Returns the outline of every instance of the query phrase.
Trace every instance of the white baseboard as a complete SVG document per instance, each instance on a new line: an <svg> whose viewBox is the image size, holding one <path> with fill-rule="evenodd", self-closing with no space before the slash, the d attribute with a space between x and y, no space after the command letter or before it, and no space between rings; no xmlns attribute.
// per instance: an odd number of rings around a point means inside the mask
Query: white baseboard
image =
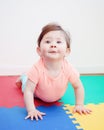
<svg viewBox="0 0 104 130"><path fill-rule="evenodd" d="M2 66L0 66L0 74L1 76L10 75L10 76L15 75L20 75L27 71L30 67L31 66L14 66L10 65L12 66L8 65L10 66L4 65Z"/></svg>
<svg viewBox="0 0 104 130"><path fill-rule="evenodd" d="M80 73L81 74L104 74L104 66L83 66L79 67L76 67Z"/></svg>
<svg viewBox="0 0 104 130"><path fill-rule="evenodd" d="M31 66L12 66L8 65L10 66L4 65L2 66L0 66L0 74L1 76L5 75L3 76L7 75L11 75L9 76L16 75L20 75L28 70ZM76 66L76 67L78 70L80 74L104 74L104 66L87 66L89 67L85 66L87 67L83 66L79 67Z"/></svg>

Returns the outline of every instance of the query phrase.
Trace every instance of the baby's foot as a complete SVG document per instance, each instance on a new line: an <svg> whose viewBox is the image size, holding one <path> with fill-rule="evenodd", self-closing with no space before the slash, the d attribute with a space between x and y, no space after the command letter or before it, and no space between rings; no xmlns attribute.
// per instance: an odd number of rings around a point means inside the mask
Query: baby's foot
<svg viewBox="0 0 104 130"><path fill-rule="evenodd" d="M17 79L16 84L19 89L20 87L23 93L26 86L27 79L28 79L26 75L24 75L26 74L22 75Z"/></svg>
<svg viewBox="0 0 104 130"><path fill-rule="evenodd" d="M22 83L20 77L16 80L16 84L18 88L19 86L19 89L22 85Z"/></svg>

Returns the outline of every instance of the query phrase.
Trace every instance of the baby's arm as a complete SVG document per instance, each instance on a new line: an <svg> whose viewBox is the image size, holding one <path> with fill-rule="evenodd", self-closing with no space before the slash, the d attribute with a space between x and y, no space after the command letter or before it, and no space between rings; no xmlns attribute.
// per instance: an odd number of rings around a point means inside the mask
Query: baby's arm
<svg viewBox="0 0 104 130"><path fill-rule="evenodd" d="M77 112L80 114L83 114L81 113L86 114L90 114L91 110L84 107L84 89L82 84L79 78L74 84L72 84L73 87L75 92L76 104L73 111L74 113Z"/></svg>
<svg viewBox="0 0 104 130"><path fill-rule="evenodd" d="M25 118L26 119L30 118L32 121L34 117L36 120L38 120L38 118L42 119L42 116L46 114L37 110L34 104L34 91L36 86L31 80L27 80L26 86L24 90L24 99L26 107L28 114Z"/></svg>

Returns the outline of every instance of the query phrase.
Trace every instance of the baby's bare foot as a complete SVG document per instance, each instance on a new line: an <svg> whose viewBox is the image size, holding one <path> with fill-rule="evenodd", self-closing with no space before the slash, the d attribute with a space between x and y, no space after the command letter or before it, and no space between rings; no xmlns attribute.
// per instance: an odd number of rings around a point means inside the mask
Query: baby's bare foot
<svg viewBox="0 0 104 130"><path fill-rule="evenodd" d="M18 86L20 88L22 84L21 79L19 77L16 81L17 88Z"/></svg>

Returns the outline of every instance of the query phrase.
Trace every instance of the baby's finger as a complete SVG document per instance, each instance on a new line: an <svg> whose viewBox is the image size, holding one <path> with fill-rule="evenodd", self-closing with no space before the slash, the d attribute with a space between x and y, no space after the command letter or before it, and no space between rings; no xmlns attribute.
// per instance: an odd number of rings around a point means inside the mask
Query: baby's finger
<svg viewBox="0 0 104 130"><path fill-rule="evenodd" d="M78 110L77 113L80 113L78 114L82 115L82 111L80 110Z"/></svg>
<svg viewBox="0 0 104 130"><path fill-rule="evenodd" d="M43 117L42 116L46 115L46 113L40 112L39 111L38 116L42 121Z"/></svg>
<svg viewBox="0 0 104 130"><path fill-rule="evenodd" d="M72 113L74 113L72 114L76 113L76 109L73 109Z"/></svg>
<svg viewBox="0 0 104 130"><path fill-rule="evenodd" d="M92 112L92 110L88 109L89 112Z"/></svg>
<svg viewBox="0 0 104 130"><path fill-rule="evenodd" d="M92 111L88 109L87 112L87 114L90 114Z"/></svg>
<svg viewBox="0 0 104 130"><path fill-rule="evenodd" d="M38 115L35 115L35 118L37 122L38 120Z"/></svg>
<svg viewBox="0 0 104 130"><path fill-rule="evenodd" d="M42 121L43 117L42 116L39 112L38 116Z"/></svg>
<svg viewBox="0 0 104 130"><path fill-rule="evenodd" d="M29 115L24 118L26 119L30 118L30 115Z"/></svg>
<svg viewBox="0 0 104 130"><path fill-rule="evenodd" d="M34 117L33 116L29 117L31 118L32 121Z"/></svg>
<svg viewBox="0 0 104 130"><path fill-rule="evenodd" d="M84 115L85 114L86 115L87 113L88 115L87 110L84 110L82 111Z"/></svg>
<svg viewBox="0 0 104 130"><path fill-rule="evenodd" d="M46 113L40 112L40 114L44 116L45 114L46 116Z"/></svg>

